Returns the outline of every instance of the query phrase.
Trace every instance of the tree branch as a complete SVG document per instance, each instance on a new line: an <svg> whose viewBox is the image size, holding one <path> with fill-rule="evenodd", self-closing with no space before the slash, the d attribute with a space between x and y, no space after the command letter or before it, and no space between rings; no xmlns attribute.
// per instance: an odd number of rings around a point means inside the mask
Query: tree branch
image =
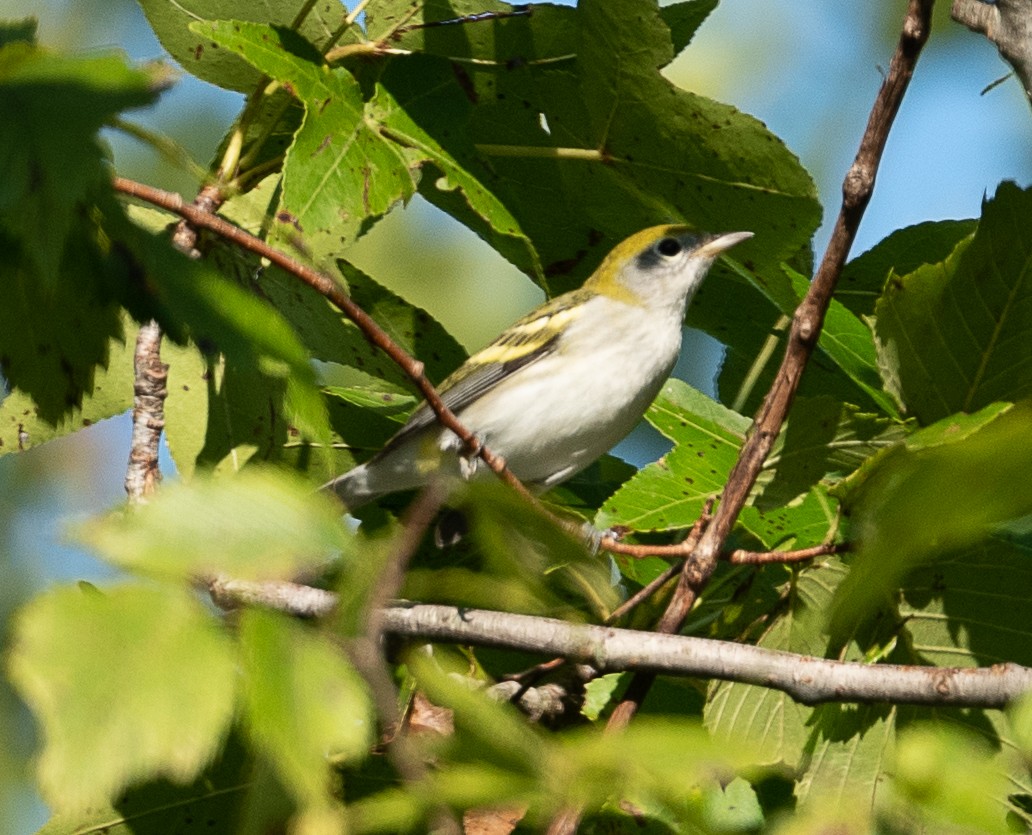
<svg viewBox="0 0 1032 835"><path fill-rule="evenodd" d="M718 640L571 623L550 618L441 605L397 604L382 609L383 632L400 637L558 655L572 661L586 663L603 673L626 671L719 679L777 689L805 705L833 702L886 702L897 704L1002 708L1032 687L1032 668L1009 663L977 668L946 668L834 661ZM336 604L336 595L293 584L221 580L212 583L212 596L221 608L258 604L296 615L309 617L328 614Z"/></svg>
<svg viewBox="0 0 1032 835"><path fill-rule="evenodd" d="M824 257L804 299L795 311L781 367L756 417L750 433L729 476L719 506L696 547L688 557L669 607L657 626L659 633L677 633L683 624L698 595L713 573L720 553L789 412L803 372L816 345L831 298L873 190L877 169L893 122L930 29L933 0L910 0L899 40L886 77L874 103L857 155L844 181L841 208ZM610 728L626 724L637 710L651 686L652 678L646 674L633 680L624 699L610 719Z"/></svg>
<svg viewBox="0 0 1032 835"><path fill-rule="evenodd" d="M246 250L265 258L299 279L329 300L357 325L367 339L391 358L413 381L442 425L454 433L468 448L472 450L500 477L517 490L529 496L529 492L507 468L503 459L481 444L444 403L436 390L424 373L423 364L412 357L384 332L370 316L350 299L332 278L298 261L217 215L211 214L185 202L180 195L158 189L118 176L111 181L115 190L165 209L183 217L190 225L210 230Z"/></svg>
<svg viewBox="0 0 1032 835"><path fill-rule="evenodd" d="M162 334L160 326L153 320L141 326L137 334L134 357L134 401L130 455L124 483L129 502L134 505L144 503L156 490L161 477L158 461L160 439L164 426L163 406L167 393L168 365L161 360L160 349Z"/></svg>
<svg viewBox="0 0 1032 835"><path fill-rule="evenodd" d="M983 34L996 45L1001 55L1012 67L1020 80L1027 99L1032 105L1032 0L997 0L992 4L976 0L953 0L951 15L953 20L964 25L973 31Z"/></svg>

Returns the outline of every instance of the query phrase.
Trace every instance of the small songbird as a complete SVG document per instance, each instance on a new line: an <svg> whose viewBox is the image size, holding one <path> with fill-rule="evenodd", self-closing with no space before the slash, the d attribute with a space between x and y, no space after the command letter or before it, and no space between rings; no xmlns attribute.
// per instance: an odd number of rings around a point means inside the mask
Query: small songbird
<svg viewBox="0 0 1032 835"><path fill-rule="evenodd" d="M581 288L561 295L529 313L469 359L437 388L444 402L480 442L505 459L511 471L534 491L544 491L570 478L607 452L636 425L667 379L679 355L685 309L719 253L752 236L751 231L703 236L682 225L664 225L641 230L615 247ZM433 477L473 478L490 472L481 460L470 453L455 434L441 426L424 402L378 454L324 486L335 491L350 511L391 492L421 487Z"/></svg>

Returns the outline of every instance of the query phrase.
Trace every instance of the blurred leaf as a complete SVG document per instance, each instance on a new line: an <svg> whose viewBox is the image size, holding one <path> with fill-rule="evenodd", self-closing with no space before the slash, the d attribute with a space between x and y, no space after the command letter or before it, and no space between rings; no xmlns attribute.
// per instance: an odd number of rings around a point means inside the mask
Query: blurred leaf
<svg viewBox="0 0 1032 835"><path fill-rule="evenodd" d="M276 309L205 262L191 260L175 250L164 240L132 227L123 229L135 257L151 284L152 300L159 308L158 317L178 342L184 339L184 330L206 353L223 352L230 366L237 365L281 385L283 394L270 407L274 420L279 419L281 408L296 429L309 439L322 443L328 439L329 429L325 403L316 386L315 374L309 356L293 328Z"/></svg>
<svg viewBox="0 0 1032 835"><path fill-rule="evenodd" d="M592 618L604 618L619 602L607 561L589 552L585 541L562 529L525 499L502 483L471 484L449 498L449 505L459 512L468 526L471 540L476 544L476 561L458 567L453 559L448 567L418 568L410 570L406 579L405 595L412 598L495 608L504 600L505 611L544 614L580 619L589 611Z"/></svg>
<svg viewBox="0 0 1032 835"><path fill-rule="evenodd" d="M865 465L847 484L842 497L853 519L852 532L858 547L850 577L836 595L834 619L836 631L862 618L872 606L897 585L908 570L985 539L996 525L1032 512L1032 484L1027 477L1032 465L1032 447L1027 443L1032 431L1032 405L1024 403L1011 407L991 406L974 415L950 417L909 436L907 440L886 450Z"/></svg>
<svg viewBox="0 0 1032 835"><path fill-rule="evenodd" d="M261 78L261 73L232 53L223 49L191 29L190 24L201 19L256 21L270 25L289 26L305 4L304 0L178 0L174 4L163 0L140 0L140 4L162 46L190 73L215 85L240 92L251 93ZM343 3L314 3L298 31L315 43L326 44L343 23L348 12Z"/></svg>
<svg viewBox="0 0 1032 835"><path fill-rule="evenodd" d="M78 541L97 551L105 560L127 569L185 579L221 571L238 578L291 578L304 569L316 568L350 547L350 538L341 524L339 507L327 496L312 492L309 486L285 473L271 470L248 469L231 478L196 477L189 483L170 484L147 505L84 522L74 531Z"/></svg>
<svg viewBox="0 0 1032 835"><path fill-rule="evenodd" d="M166 835L170 832L189 834L197 826L203 825L216 832L235 832L247 797L253 790L253 763L248 762L240 742L231 734L229 742L216 761L191 783L182 786L161 778L132 786L114 802L97 805L84 812L55 815L35 835L83 835L97 833L108 835Z"/></svg>
<svg viewBox="0 0 1032 835"><path fill-rule="evenodd" d="M314 812L335 806L331 793L330 766L335 763L353 762L364 757L376 734L375 715L363 682L347 662L339 647L317 632L282 615L252 609L242 615L240 629L245 681L245 716L248 730L258 751L268 759L303 811Z"/></svg>
<svg viewBox="0 0 1032 835"><path fill-rule="evenodd" d="M134 782L164 775L179 783L188 782L215 756L232 716L236 685L235 662L229 641L202 607L185 591L172 588L122 585L101 593L69 587L52 590L34 599L16 617L8 666L12 680L41 723L46 741L38 763L39 784L45 797L55 810L78 810L113 799Z"/></svg>
<svg viewBox="0 0 1032 835"><path fill-rule="evenodd" d="M978 222L972 220L948 220L927 222L896 230L868 251L851 260L844 268L834 298L859 318L871 316L888 280L892 277L910 274L923 265L944 261L961 241L975 231Z"/></svg>
<svg viewBox="0 0 1032 835"><path fill-rule="evenodd" d="M995 401L1016 401L1032 393L1032 287L1032 236L1023 220L1032 212L1032 190L1021 190L1011 182L1003 182L993 198L984 202L982 217L973 238L961 241L945 261L922 266L890 283L876 307L875 336L885 385L924 426L955 412L973 412Z"/></svg>
<svg viewBox="0 0 1032 835"><path fill-rule="evenodd" d="M0 147L5 148L0 160L0 232L6 232L24 254L27 298L52 298L59 288L79 287L79 281L63 279L63 271L75 265L72 257L62 263L72 230L84 224L79 211L92 192L109 187L97 134L104 123L125 109L151 104L156 99L158 71L151 73L129 67L120 55L74 57L50 54L19 39L0 48L0 111L6 115L0 122ZM75 301L95 303L91 293L78 292ZM20 294L8 289L6 307Z"/></svg>
<svg viewBox="0 0 1032 835"><path fill-rule="evenodd" d="M1004 833L1013 832L1006 819L1006 799L1012 787L1006 776L991 759L991 753L982 741L960 728L926 724L909 728L901 733L891 767L893 776L892 787L898 796L897 813L904 821L915 818L933 831L975 831L987 833Z"/></svg>
<svg viewBox="0 0 1032 835"><path fill-rule="evenodd" d="M721 833L732 832L757 831L764 823L764 815L755 792L750 783L739 776L724 785L715 784L704 795L703 815L708 831Z"/></svg>
<svg viewBox="0 0 1032 835"><path fill-rule="evenodd" d="M35 448L49 441L65 436L97 422L125 412L133 406L134 357L136 325L128 324L124 339L112 339L107 348L107 364L105 368L98 368L94 373L91 393L84 394L81 406L74 408L56 424L43 419L32 397L21 390L16 389L0 400L0 456L20 451L23 445L18 437L23 431L27 436L24 445L25 449Z"/></svg>

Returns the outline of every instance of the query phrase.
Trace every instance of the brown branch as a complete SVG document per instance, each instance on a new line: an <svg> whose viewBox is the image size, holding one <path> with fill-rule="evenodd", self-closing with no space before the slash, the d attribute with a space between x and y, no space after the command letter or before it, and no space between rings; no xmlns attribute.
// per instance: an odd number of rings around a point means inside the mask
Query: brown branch
<svg viewBox="0 0 1032 835"><path fill-rule="evenodd" d="M995 45L1004 59L1011 65L1021 82L1027 99L1032 105L1032 0L997 0L992 4L976 0L953 0L951 15L953 20L983 35Z"/></svg>
<svg viewBox="0 0 1032 835"><path fill-rule="evenodd" d="M160 349L162 334L160 326L153 320L141 326L137 334L134 357L134 400L130 454L124 483L129 503L133 505L145 503L156 490L161 477L158 461L160 438L165 425L163 407L167 394L168 365L161 360Z"/></svg>
<svg viewBox="0 0 1032 835"><path fill-rule="evenodd" d="M977 668L950 668L834 661L719 640L571 623L551 618L442 605L396 604L383 609L383 630L399 637L556 655L589 665L601 672L646 671L655 674L711 678L777 689L803 704L811 705L829 702L886 702L894 704L1002 708L1032 688L1032 668L1009 663ZM296 585L297 603L286 590L289 584L246 581L219 582L216 600L223 608L259 603L291 614L312 615L312 589ZM323 592L321 614L329 614L336 602L335 595Z"/></svg>
<svg viewBox="0 0 1032 835"><path fill-rule="evenodd" d="M503 459L481 444L472 432L465 427L445 404L425 374L423 364L412 357L384 332L369 315L350 299L332 278L298 261L217 215L211 214L185 202L180 195L158 189L121 177L114 177L112 181L115 190L132 197L145 201L179 215L194 226L207 229L243 248L264 258L296 277L329 300L360 329L367 340L386 354L411 378L442 425L454 433L468 448L474 451L500 477L523 494L530 495L522 483L508 470Z"/></svg>
<svg viewBox="0 0 1032 835"><path fill-rule="evenodd" d="M697 597L716 567L717 559L786 418L807 363L815 347L831 297L873 189L877 169L891 127L914 70L915 64L929 33L933 0L909 0L901 35L887 75L875 101L855 159L844 180L842 204L828 247L807 293L794 314L782 364L757 415L749 437L741 451L723 491L720 504L698 545L687 558L673 598L656 629L667 634L679 631ZM625 697L610 718L609 727L616 728L627 724L640 706L655 677L647 673L633 678ZM549 830L557 833L573 831L567 828Z"/></svg>

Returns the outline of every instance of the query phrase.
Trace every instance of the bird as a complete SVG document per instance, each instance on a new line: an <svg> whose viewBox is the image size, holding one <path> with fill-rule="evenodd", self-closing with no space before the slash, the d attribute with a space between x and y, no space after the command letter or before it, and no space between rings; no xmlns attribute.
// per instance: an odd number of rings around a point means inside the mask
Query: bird
<svg viewBox="0 0 1032 835"><path fill-rule="evenodd" d="M483 445L502 457L513 474L535 493L542 493L574 476L610 450L634 428L667 380L679 356L685 310L718 255L753 235L749 231L702 235L686 225L668 224L642 229L615 246L580 288L560 295L524 316L468 359L437 388L444 403ZM322 486L337 495L349 512L390 493L424 487L431 479L475 480L491 471L454 433L440 425L425 401L375 456Z"/></svg>

